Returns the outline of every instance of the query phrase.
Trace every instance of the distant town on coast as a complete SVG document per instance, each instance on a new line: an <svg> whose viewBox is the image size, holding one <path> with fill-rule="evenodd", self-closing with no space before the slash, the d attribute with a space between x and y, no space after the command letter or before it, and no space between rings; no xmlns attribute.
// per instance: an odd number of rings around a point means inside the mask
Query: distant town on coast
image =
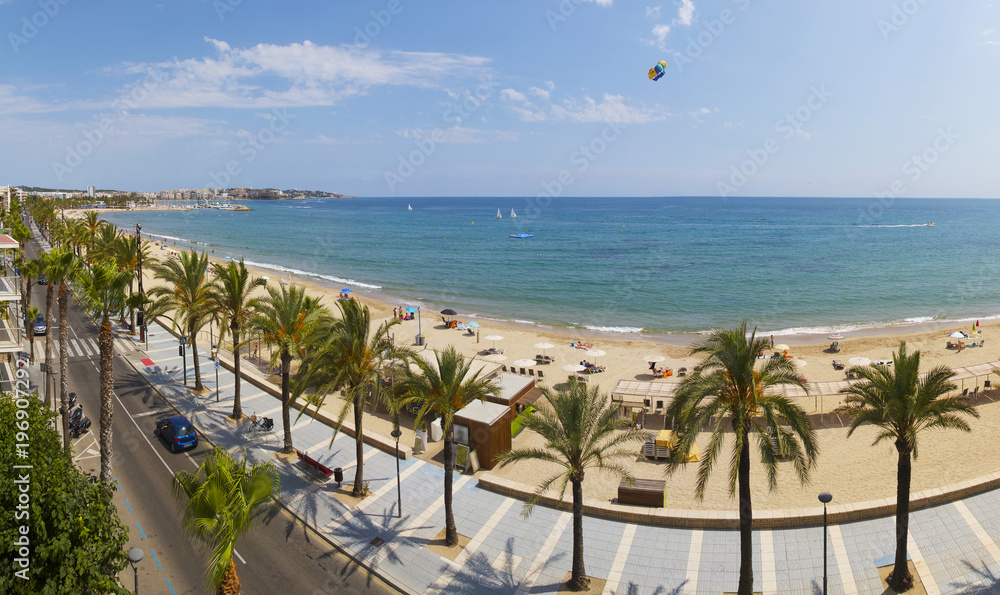
<svg viewBox="0 0 1000 595"><path fill-rule="evenodd" d="M0 186L0 193L6 196L17 195L22 201L26 195L37 195L45 198L84 201L114 207L123 207L130 203L134 205L149 204L155 201L216 201L239 200L292 200L315 199L350 199L358 196L313 190L238 187L230 188L174 189L152 192L143 192L109 189L98 189L90 185L86 190L66 189L56 189L28 186Z"/></svg>

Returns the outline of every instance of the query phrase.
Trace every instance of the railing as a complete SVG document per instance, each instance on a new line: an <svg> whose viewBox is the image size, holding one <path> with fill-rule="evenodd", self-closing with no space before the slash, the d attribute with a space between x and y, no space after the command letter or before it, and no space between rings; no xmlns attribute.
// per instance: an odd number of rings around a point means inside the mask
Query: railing
<svg viewBox="0 0 1000 595"><path fill-rule="evenodd" d="M22 347L23 329L16 327L8 327L4 326L0 328L0 352L9 353L9 352L20 351Z"/></svg>
<svg viewBox="0 0 1000 595"><path fill-rule="evenodd" d="M18 301L21 299L20 288L20 277L16 276L6 276L4 277L0 277L0 300L7 301Z"/></svg>

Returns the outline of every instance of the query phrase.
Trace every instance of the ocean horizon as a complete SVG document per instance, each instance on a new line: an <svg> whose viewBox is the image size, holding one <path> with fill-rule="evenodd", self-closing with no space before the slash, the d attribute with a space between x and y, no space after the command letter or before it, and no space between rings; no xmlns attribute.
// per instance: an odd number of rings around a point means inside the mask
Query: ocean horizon
<svg viewBox="0 0 1000 595"><path fill-rule="evenodd" d="M994 287L1000 206L991 199L759 198L680 197L662 198L511 198L413 197L243 202L253 211L235 212L217 210L108 212L101 217L129 231L140 221L144 232L181 248L194 247L218 258L243 258L248 265L304 277L338 288L346 287L392 303L454 309L467 317L657 338L704 332L746 319L766 334L811 335L928 323L1000 318L1000 292ZM534 234L528 238L508 237L520 233Z"/></svg>

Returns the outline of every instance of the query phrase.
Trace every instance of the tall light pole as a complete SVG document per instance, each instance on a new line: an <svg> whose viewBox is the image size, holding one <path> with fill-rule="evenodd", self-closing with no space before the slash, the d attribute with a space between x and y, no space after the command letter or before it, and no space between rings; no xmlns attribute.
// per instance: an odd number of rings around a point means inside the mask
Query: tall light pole
<svg viewBox="0 0 1000 595"><path fill-rule="evenodd" d="M823 517L824 531L823 560L824 569L823 580L823 595L827 595L827 585L828 581L827 572L827 545L828 541L827 532L827 504L832 500L833 496L828 492L823 492L818 495L819 501L823 503L824 513Z"/></svg>
<svg viewBox="0 0 1000 595"><path fill-rule="evenodd" d="M401 518L402 511L401 494L400 475L399 452L398 448L399 444L399 439L401 435L401 432L398 427L391 432L391 436L395 438L395 451L397 471L397 486L398 508L398 518Z"/></svg>
<svg viewBox="0 0 1000 595"><path fill-rule="evenodd" d="M214 344L212 346L212 357L214 362L215 372L216 401L219 402L219 390L218 369L220 365L218 355L218 345Z"/></svg>
<svg viewBox="0 0 1000 595"><path fill-rule="evenodd" d="M128 559L134 571L135 580L134 587L134 592L138 595L138 577L137 564L143 559L144 553L142 549L136 548L131 548L128 553Z"/></svg>

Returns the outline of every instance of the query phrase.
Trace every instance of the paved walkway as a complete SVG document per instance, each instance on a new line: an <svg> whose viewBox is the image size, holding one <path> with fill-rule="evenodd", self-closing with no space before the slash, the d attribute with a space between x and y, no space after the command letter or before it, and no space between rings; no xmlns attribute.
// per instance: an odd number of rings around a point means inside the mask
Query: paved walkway
<svg viewBox="0 0 1000 595"><path fill-rule="evenodd" d="M279 464L284 503L329 539L407 593L556 593L571 567L571 514L538 506L529 518L522 517L522 502L480 489L469 476L456 476L454 505L458 531L472 540L455 561L445 559L426 546L443 528L443 468L414 458L400 463L403 499L402 517L397 517L396 462L392 456L365 445L365 472L372 495L352 509L335 499L336 483L316 484L295 465ZM605 593L691 594L735 591L739 566L739 544L737 531L686 529L640 525L587 517L584 521L586 567L589 575L606 581ZM911 513L909 552L929 593L1000 593L1000 492L993 491L950 504ZM197 397L181 385L182 373L176 338L163 330L153 330L146 353L127 348L123 355L215 444L231 449L246 447L253 458L272 462L282 434L279 400L244 381L242 385L244 411L275 418L275 429L269 443L224 421L232 406L234 377L227 369L219 368L220 402L215 401L215 372L211 360L202 353L203 383L214 392ZM823 585L822 528L808 528L754 531L755 591L770 593L820 593ZM881 593L877 566L891 564L894 551L894 523L892 517L830 526L829 587L830 594ZM344 467L346 479L353 478L354 439L341 433L331 446L332 428L305 417L295 422L293 411L293 443L329 468ZM188 377L193 384L193 362L187 357Z"/></svg>

